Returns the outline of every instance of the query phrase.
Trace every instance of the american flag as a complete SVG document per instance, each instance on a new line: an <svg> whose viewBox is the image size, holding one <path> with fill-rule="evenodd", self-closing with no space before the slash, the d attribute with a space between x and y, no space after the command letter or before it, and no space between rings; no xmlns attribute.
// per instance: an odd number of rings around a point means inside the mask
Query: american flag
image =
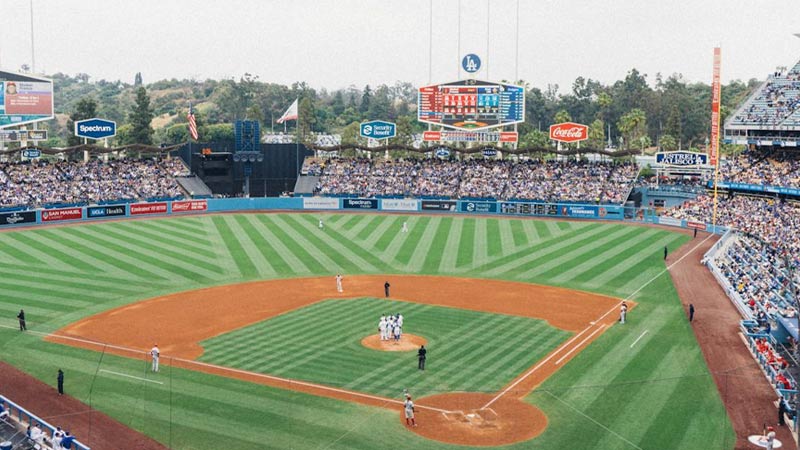
<svg viewBox="0 0 800 450"><path fill-rule="evenodd" d="M197 126L194 114L192 109L190 105L190 108L187 117L189 125L189 131L191 136L193 140L198 141L198 133Z"/></svg>

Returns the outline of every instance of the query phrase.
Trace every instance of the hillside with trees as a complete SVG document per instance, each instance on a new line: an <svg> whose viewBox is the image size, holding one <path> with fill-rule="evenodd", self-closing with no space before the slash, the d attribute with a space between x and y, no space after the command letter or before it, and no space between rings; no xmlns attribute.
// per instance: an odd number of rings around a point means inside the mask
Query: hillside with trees
<svg viewBox="0 0 800 450"><path fill-rule="evenodd" d="M90 79L90 75L81 73L73 76L58 73L54 75L56 120L45 125L50 131L50 147L77 144L70 131L74 121L94 116L115 120L118 124L118 133L113 145L135 143L173 144L188 141L187 112L193 106L202 141L233 140L233 122L240 119L259 120L263 133L284 132L284 125L274 123L295 99L299 99L300 120L288 122L287 133L298 133L304 141L313 133L341 133L344 143L357 143L359 122L373 118L398 122L397 144L409 144L411 134L422 131L423 126L416 121L417 88L408 82L331 90L313 88L301 81L289 86L263 81L257 76L246 73L238 79L210 80L161 80L146 84L141 73L134 74L133 83ZM659 74L651 78L632 68L623 79L608 85L579 76L568 90L550 84L543 89L520 82L526 89L526 122L519 127L521 145L545 145L548 139L546 131L550 124L570 120L590 125L589 147L600 148L608 142L610 130L612 145L627 148L649 147L656 144L665 150L700 148L708 137L710 112L710 85L688 82L679 74L663 77ZM723 86L723 119L758 86L758 80L752 79L747 82L735 81Z"/></svg>

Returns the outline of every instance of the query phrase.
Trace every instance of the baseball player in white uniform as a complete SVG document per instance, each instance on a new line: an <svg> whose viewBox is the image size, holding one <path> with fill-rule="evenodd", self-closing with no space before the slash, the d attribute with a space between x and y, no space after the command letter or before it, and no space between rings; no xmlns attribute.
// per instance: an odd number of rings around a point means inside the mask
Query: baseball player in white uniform
<svg viewBox="0 0 800 450"><path fill-rule="evenodd" d="M344 292L343 291L343 287L342 283L343 277L341 274L337 274L336 277L336 281L337 291L340 293Z"/></svg>
<svg viewBox="0 0 800 450"><path fill-rule="evenodd" d="M401 338L402 330L400 326L399 326L396 321L393 330L394 338L396 342L399 342Z"/></svg>
<svg viewBox="0 0 800 450"><path fill-rule="evenodd" d="M320 230L324 229L324 224L322 219L319 219L319 223L318 226Z"/></svg>
<svg viewBox="0 0 800 450"><path fill-rule="evenodd" d="M378 328L380 335L380 340L383 341L387 339L387 325L385 317L382 316L379 321Z"/></svg>
<svg viewBox="0 0 800 450"><path fill-rule="evenodd" d="M626 302L623 301L621 306L620 313L620 323L624 324L626 320L627 310L628 308Z"/></svg>
<svg viewBox="0 0 800 450"><path fill-rule="evenodd" d="M404 319L402 314L398 313L397 316L397 321L398 325L402 328L403 327Z"/></svg>
<svg viewBox="0 0 800 450"><path fill-rule="evenodd" d="M153 372L158 372L159 370L159 364L160 352L158 348L157 344L151 349L150 353L152 360L152 368Z"/></svg>
<svg viewBox="0 0 800 450"><path fill-rule="evenodd" d="M406 421L406 425L416 427L415 416L415 410L413 402L410 396L408 394L404 403L404 410Z"/></svg>
<svg viewBox="0 0 800 450"><path fill-rule="evenodd" d="M404 221L402 225L402 229L401 232L403 233L407 233L408 231L408 226L407 221Z"/></svg>

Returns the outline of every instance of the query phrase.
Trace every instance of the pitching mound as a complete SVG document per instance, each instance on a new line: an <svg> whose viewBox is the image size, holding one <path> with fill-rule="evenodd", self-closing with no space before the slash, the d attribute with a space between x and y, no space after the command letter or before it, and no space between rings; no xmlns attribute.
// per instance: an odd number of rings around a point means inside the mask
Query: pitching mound
<svg viewBox="0 0 800 450"><path fill-rule="evenodd" d="M408 429L427 438L453 444L475 446L494 446L507 445L532 439L542 433L547 425L547 417L541 410L520 400L506 396L502 397L487 408L483 408L495 395L479 393L451 393L421 398L414 401L418 405L416 415L418 426ZM400 421L405 424L404 414L400 407Z"/></svg>
<svg viewBox="0 0 800 450"><path fill-rule="evenodd" d="M375 350L384 351L391 351L404 352L418 350L421 345L426 345L427 341L425 338L411 334L403 333L400 341L380 341L380 334L371 335L366 337L361 340L361 344L365 347Z"/></svg>

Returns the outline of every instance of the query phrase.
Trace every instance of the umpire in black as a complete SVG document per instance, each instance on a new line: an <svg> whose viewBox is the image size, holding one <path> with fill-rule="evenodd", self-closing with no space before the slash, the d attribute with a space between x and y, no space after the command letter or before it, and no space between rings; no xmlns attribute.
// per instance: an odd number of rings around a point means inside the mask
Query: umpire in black
<svg viewBox="0 0 800 450"><path fill-rule="evenodd" d="M421 345L420 349L418 351L418 366L419 370L425 370L426 355L427 351L424 346L425 345Z"/></svg>
<svg viewBox="0 0 800 450"><path fill-rule="evenodd" d="M385 295L387 298L390 296L390 284L387 279L384 285Z"/></svg>
<svg viewBox="0 0 800 450"><path fill-rule="evenodd" d="M20 331L24 331L27 329L26 326L25 314L23 309L22 308L17 316L17 317L19 321L19 325Z"/></svg>

